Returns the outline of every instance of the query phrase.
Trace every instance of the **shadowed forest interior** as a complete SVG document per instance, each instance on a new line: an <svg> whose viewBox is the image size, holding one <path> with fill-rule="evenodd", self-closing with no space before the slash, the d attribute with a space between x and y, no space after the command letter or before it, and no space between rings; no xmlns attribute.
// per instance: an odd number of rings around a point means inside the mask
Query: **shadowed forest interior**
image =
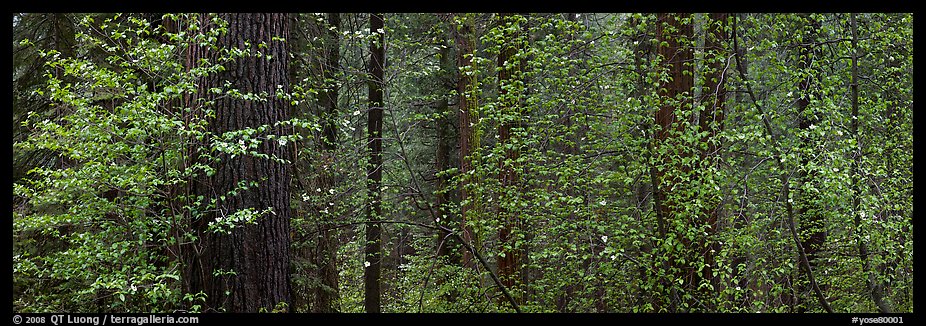
<svg viewBox="0 0 926 326"><path fill-rule="evenodd" d="M12 15L13 179L13 310L19 312L717 312L913 312L913 13L750 14L746 13L339 13L131 14L20 13Z"/></svg>

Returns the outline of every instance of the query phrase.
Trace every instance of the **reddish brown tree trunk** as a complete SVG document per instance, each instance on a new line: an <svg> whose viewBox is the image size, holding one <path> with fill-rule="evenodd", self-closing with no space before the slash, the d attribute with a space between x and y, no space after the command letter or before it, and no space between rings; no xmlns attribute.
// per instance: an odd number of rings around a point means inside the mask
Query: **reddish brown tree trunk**
<svg viewBox="0 0 926 326"><path fill-rule="evenodd" d="M688 42L694 33L691 24L681 22L689 18L689 14L658 14L657 35L661 44L658 48L658 53L663 59L663 64L668 66L669 79L660 84L659 94L664 100L670 102L661 106L656 113L656 123L660 128L656 135L658 145L673 137L672 128L679 132L683 129L682 123L675 123L677 118L683 119L687 117L677 117L676 112L680 106L691 100L686 97L678 97L683 94L690 93L694 84L693 75L693 56L691 47L679 41ZM665 171L657 171L657 177L661 182L661 190L657 194L665 205L661 206L663 216L669 220L674 216L673 209L675 204L669 202L667 196L669 190L675 181L671 179L665 180ZM678 164L667 159L666 164ZM677 98L682 100L676 102Z"/></svg>
<svg viewBox="0 0 926 326"><path fill-rule="evenodd" d="M460 184L461 216L462 239L475 247L473 230L466 224L473 208L472 199L465 180L472 169L471 157L474 137L473 130L472 108L475 104L474 95L471 89L475 83L475 73L468 74L461 71L457 84L459 118L460 174L463 178ZM456 26L454 36L457 47L457 66L461 69L472 65L472 57L475 53L475 40L473 23L471 18L467 17L461 26ZM473 254L465 249L462 254L462 262L465 267L474 268L475 264Z"/></svg>
<svg viewBox="0 0 926 326"><path fill-rule="evenodd" d="M518 90L512 93L511 89L521 87L517 84L523 64L520 60L515 61L515 56L520 49L520 37L517 32L512 32L507 26L518 23L518 17L510 14L500 14L499 19L501 24L505 30L503 37L505 41L498 57L498 72L501 121L498 131L499 135L499 144L503 146L512 144L512 129L519 126L520 114ZM518 175L514 165L519 155L519 151L513 147L505 150L505 159L501 161L499 177L502 189L498 202L499 215L501 219L500 228L498 234L502 253L498 259L498 270L499 276L505 286L510 288L514 286L519 276L520 253L516 240L516 234L520 223L515 213L507 210L504 205L511 202L509 195L517 192Z"/></svg>
<svg viewBox="0 0 926 326"><path fill-rule="evenodd" d="M726 74L727 52L725 44L727 39L725 30L728 14L724 13L711 13L708 21L707 32L705 38L705 60L707 60L704 90L701 103L703 107L699 115L699 130L707 133L701 141L706 144L706 148L700 157L704 160L709 160L718 155L719 143L718 134L723 130L724 126L726 91ZM701 242L698 248L703 254L703 259L706 266L696 280L696 286L703 280L707 280L716 289L719 284L713 274L715 263L714 255L721 250L718 243L710 239L717 231L717 222L721 207L719 198L708 198L705 208L703 225L706 225L707 239Z"/></svg>
<svg viewBox="0 0 926 326"><path fill-rule="evenodd" d="M658 14L656 34L660 43L657 52L662 58L663 65L667 66L669 78L661 83L658 93L665 103L656 112L655 121L659 129L655 134L656 140L654 148L657 154L664 149L661 147L672 144L684 127L680 120L688 117L683 116L679 117L676 112L691 103L690 94L694 84L693 75L693 55L691 46L687 44L693 37L693 28L689 21L689 14ZM688 168L682 165L679 158L672 159L670 153L663 153L661 161L662 168L655 171L656 186L655 201L661 204L656 206L667 234L672 234L676 223L678 204L670 192L679 182L677 174L686 173ZM666 270L679 269L686 270L680 277L690 286L693 282L693 271L685 266L676 266L676 253L669 254ZM670 303L668 308L670 312L675 310L679 295L675 289L674 280L670 280L665 286L670 289L669 297ZM667 171L673 171L672 175L667 176ZM684 156L689 153L679 153Z"/></svg>

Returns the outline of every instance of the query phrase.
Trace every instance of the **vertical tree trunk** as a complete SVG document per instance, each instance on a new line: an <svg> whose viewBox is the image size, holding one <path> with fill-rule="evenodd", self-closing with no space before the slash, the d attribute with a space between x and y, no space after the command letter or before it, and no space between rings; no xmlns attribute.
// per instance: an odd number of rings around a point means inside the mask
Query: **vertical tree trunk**
<svg viewBox="0 0 926 326"><path fill-rule="evenodd" d="M385 58L384 43L384 28L383 13L372 13L370 17L370 30L375 36L372 40L370 46L371 55L369 65L369 92L368 96L369 108L367 127L369 159L367 174L368 179L367 186L369 202L366 212L367 222L366 227L365 266L364 274L365 294L364 306L367 313L381 313L381 278L382 244L381 225L375 222L381 221L381 186L383 161L382 156L382 128L384 97L384 62Z"/></svg>
<svg viewBox="0 0 926 326"><path fill-rule="evenodd" d="M269 310L290 302L290 176L288 164L247 155L231 157L227 154L219 154L220 160L214 175L201 178L193 186L194 194L216 200L217 209L207 212L193 223L200 236L201 250L195 256L194 269L189 272L191 293L204 292L207 296L207 308L232 312L257 312L264 309ZM270 125L289 119L289 103L277 97L278 91L288 92L288 45L278 38L288 38L288 20L284 14L220 14L228 23L227 33L218 38L218 46L262 53L239 58L227 64L224 71L208 77L203 81L204 87L222 87L227 82L241 93L268 94L265 101L241 99L228 96L209 95L214 103L215 117L207 127L210 132L220 135L225 132ZM245 209L260 211L270 207L271 212L258 217L253 224L240 225L227 233L207 230L208 223ZM277 141L266 141L258 147L259 152L284 159L290 159L290 149ZM243 190L237 189L239 182L256 182L257 186ZM271 127L272 134L283 134L282 127ZM266 48L257 48L260 43L267 44Z"/></svg>
<svg viewBox="0 0 926 326"><path fill-rule="evenodd" d="M686 44L693 37L693 29L691 24L684 21L689 19L690 14L666 14L662 13L657 15L657 38L659 42L658 53L662 58L663 64L668 66L668 74L670 78L661 83L658 93L663 100L667 102L658 109L655 116L655 121L659 129L655 134L656 140L654 148L657 154L662 156L661 163L665 169L657 169L655 175L657 209L665 232L670 232L676 216L675 212L678 204L668 195L678 181L676 176L666 177L666 171L683 172L684 167L680 166L680 160L672 160L669 155L658 154L663 146L669 143L670 138L675 138L672 128L678 132L682 131L683 125L677 121L676 110L685 105L688 100L685 93L690 93L694 84L693 75L693 54L690 46ZM676 310L677 299L679 295L676 290L672 280L666 286L671 287L668 310L672 312ZM676 266L676 260L673 254L668 257L667 270L678 269L684 269L684 266ZM689 275L677 275L687 280L688 285L694 283Z"/></svg>
<svg viewBox="0 0 926 326"><path fill-rule="evenodd" d="M820 23L808 15L804 13L801 17L804 24L802 36L798 49L798 66L801 76L798 86L799 97L796 102L798 113L799 129L808 132L820 125L823 114L817 111L812 105L812 99L819 96L819 63L814 63L821 57L815 43L821 27ZM797 212L801 241L809 264L812 269L816 269L819 261L817 257L820 249L825 241L825 230L823 216L823 208L819 203L820 199L812 192L802 190L805 184L812 184L817 183L815 173L800 169L797 178L802 186L795 189ZM807 284L807 276L802 272L799 279L798 312L804 312L807 308L803 299L810 290ZM800 165L804 167L809 166L809 155L814 145L813 137L805 136L800 139L804 152L800 159Z"/></svg>
<svg viewBox="0 0 926 326"><path fill-rule="evenodd" d="M475 92L471 89L475 84L475 72L469 73L461 72L457 85L459 114L460 172L463 180L460 184L461 215L462 239L475 247L473 230L467 224L473 206L470 192L467 188L466 176L472 169L472 164L469 157L472 153L474 140L472 110L475 106ZM457 47L457 64L460 69L472 65L472 57L475 53L475 43L474 28L472 18L467 15L461 26L457 26L454 34ZM475 264L473 255L469 250L464 250L462 256L462 262L465 267L474 268Z"/></svg>
<svg viewBox="0 0 926 326"><path fill-rule="evenodd" d="M856 232L862 232L861 190L859 176L863 152L862 140L859 131L859 121L863 118L859 115L858 64L858 42L856 14L852 13L850 17L850 21L852 36L851 96L852 110L851 129L857 145L852 163L851 179L853 192L852 205ZM867 289L872 300L876 305L880 313L891 313L891 310L883 298L881 287L873 273L869 260L869 255L867 245L861 234L856 233L856 238Z"/></svg>
<svg viewBox="0 0 926 326"><path fill-rule="evenodd" d="M435 165L436 173L440 173L452 167L451 158L451 151L453 146L451 136L452 128L451 113L448 96L442 96L437 101L436 110L440 115L435 124L437 143ZM448 186L450 185L450 176L446 174L441 174L436 178L435 205L435 216L441 220L436 222L442 226L450 223L447 209L450 202L450 198ZM449 77L455 69L450 45L443 42L440 52L440 66L443 76L441 83L446 89L451 90L455 87ZM437 245L437 254L452 261L454 254L449 246L450 234L441 228L438 232Z"/></svg>
<svg viewBox="0 0 926 326"><path fill-rule="evenodd" d="M705 44L706 73L702 102L703 108L699 115L699 130L706 133L701 142L706 144L706 148L701 154L702 160L709 160L718 155L719 144L718 133L723 132L725 113L724 103L726 99L726 72L727 52L725 44L727 38L725 29L728 13L711 13L708 22ZM705 244L704 240L697 248L703 254L703 260L705 267L696 278L695 286L699 285L702 280L706 280L717 290L719 283L713 274L715 263L714 255L720 251L720 247L718 243L710 239L717 231L718 216L721 208L719 198L712 197L707 199L703 216L707 219L703 223L706 227L708 235ZM706 291L705 295L710 296L712 291ZM712 166L717 166L713 163L708 163ZM712 177L706 175L704 179Z"/></svg>
<svg viewBox="0 0 926 326"><path fill-rule="evenodd" d="M76 45L74 26L67 13L54 13L47 15L46 19L50 19L51 44L52 48L58 52L61 58L72 58L74 55L74 48ZM72 164L71 160L64 156L58 155L53 158L53 166L57 169L63 169L67 166ZM61 79L67 78L62 67L58 67L54 69L54 74L56 78ZM62 108L59 106L53 106L55 120L62 118Z"/></svg>
<svg viewBox="0 0 926 326"><path fill-rule="evenodd" d="M182 270L184 271L183 286L185 292L195 294L199 292L205 292L207 274L211 275L213 270L207 270L201 259L201 253L200 247L208 221L206 216L194 217L189 210L183 209L183 221L174 225L175 231L174 235L182 261ZM193 106L200 99L206 99L207 95L202 92L205 87L218 83L219 76L205 76L199 78L199 84L195 93L184 93L178 106L175 100L171 101L170 106L192 108L188 110L178 110L181 115L185 125L190 125L193 119L202 119L203 113L202 105ZM171 204L173 210L178 210L182 207L194 204L193 196L198 190L199 176L188 177L187 183L177 185L171 193L171 197L180 199ZM199 152L206 144L191 135L183 139L185 155L182 160L180 170L187 170L193 162L200 162ZM202 48L191 39L186 39L183 45L186 49L186 54L182 57L185 73L189 74L202 55ZM194 15L184 21L176 22L178 26L184 24L200 26L209 19L206 14ZM189 223L199 242L188 242L184 244L182 230ZM200 183L207 184L210 180L205 180Z"/></svg>
<svg viewBox="0 0 926 326"><path fill-rule="evenodd" d="M580 130L570 134L570 140L572 140L572 146L566 146L562 149L564 153L574 155L578 154L580 150L580 140L583 135L584 137L584 128L580 128ZM576 114L573 107L569 106L563 114L563 123L568 131L572 131L574 122L573 118ZM579 13L567 13L566 15L567 21L574 24L578 24ZM581 31L577 33L571 33L566 36L571 45L581 34ZM576 60L580 53L580 51L573 50L568 53L569 60ZM570 67L570 77L577 76L580 66L576 66ZM567 193L570 196L574 196L575 194L573 189L569 189Z"/></svg>
<svg viewBox="0 0 926 326"><path fill-rule="evenodd" d="M325 81L325 87L320 93L319 103L324 111L322 149L325 153L324 158L332 164L336 161L335 157L338 143L336 118L338 113L338 107L339 87L336 79L340 63L340 29L341 21L339 13L327 13L327 17L325 61L322 76ZM320 283L315 289L315 303L311 311L321 313L338 312L339 291L337 261L337 254L338 248L337 229L328 228L327 223L320 223L317 239L318 246L316 252L312 257ZM339 183L340 178L333 169L324 170L318 183L322 189L331 189Z"/></svg>
<svg viewBox="0 0 926 326"><path fill-rule="evenodd" d="M656 138L655 136L648 138L646 144L647 147L645 151L648 155L645 159L649 179L648 190L645 186L641 186L641 192L649 192L653 194L652 196L646 195L640 195L640 206L646 205L641 198L651 197L653 204L653 210L656 216L657 225L656 230L658 236L657 239L664 239L666 234L664 223L664 219L662 215L661 202L655 193L658 192L658 182L656 174L656 168L651 158L655 154L654 149ZM650 47L646 46L647 35L646 30L639 30L634 36L634 63L637 81L635 81L634 96L637 98L643 98L647 91L648 86L644 62L649 60L650 55L652 51ZM634 305L643 305L646 300L655 295L660 295L660 293L653 293L642 286L638 286L637 296ZM638 280L645 280L651 274L647 269L640 266L638 273ZM632 26L639 28L644 26L641 19L634 17L631 21ZM652 244L644 244L645 247L644 252L652 252ZM659 303L654 300L653 300L654 305Z"/></svg>
<svg viewBox="0 0 926 326"><path fill-rule="evenodd" d="M753 252L747 252L740 255L736 255L731 259L733 268L731 278L740 280L736 285L744 288L748 288L753 295L749 297L749 301L756 299L755 293L761 289L756 281L742 275L746 275L740 271L739 265L745 265L745 270L753 270L756 263ZM736 70L748 71L748 62L745 50L733 45L732 53L736 66ZM732 21L731 39L733 43L737 43L737 35L738 31L737 24L743 17L749 17L745 14L739 13L735 13L730 16ZM732 228L738 230L742 229L748 225L748 219L744 217L737 217L732 222ZM735 92L733 98L734 103L744 103L748 98L745 92ZM762 291L767 292L772 282L765 282ZM744 191L748 191L748 185L744 185ZM787 301L782 296L782 302Z"/></svg>
<svg viewBox="0 0 926 326"><path fill-rule="evenodd" d="M663 63L668 66L669 79L660 84L659 94L663 98L671 102L683 93L690 93L693 86L693 56L690 46L680 43L680 40L690 40L693 33L692 25L681 22L689 18L689 14L658 14L657 36L661 44L658 48L658 54L664 59ZM661 106L656 113L655 121L659 128L655 135L657 139L657 146L667 141L671 135L671 128L681 132L682 125L676 123L676 109L672 102ZM656 195L663 204L660 208L663 217L668 220L673 218L673 203L668 202L668 192L674 181L665 178L665 171L656 171L660 190ZM666 159L665 164L676 164Z"/></svg>
<svg viewBox="0 0 926 326"><path fill-rule="evenodd" d="M520 49L520 37L518 32L512 32L508 26L518 24L518 17L511 14L499 14L499 20L503 30L505 43L503 44L498 57L498 66L499 96L501 115L501 122L498 130L499 136L499 144L503 147L512 143L511 134L513 128L519 125L520 115L519 90L511 91L512 87L517 90L522 66L521 60L514 61L516 55ZM498 235L502 253L498 259L498 275L506 287L510 288L514 286L519 275L520 252L517 248L516 239L512 234L518 232L519 222L515 212L509 212L503 205L512 201L508 194L514 194L518 191L512 188L517 186L518 176L514 166L515 162L519 155L518 150L514 148L506 149L505 158L501 162L499 179L502 187L501 194L497 204L501 221Z"/></svg>
<svg viewBox="0 0 926 326"><path fill-rule="evenodd" d="M811 287L818 299L822 307L828 312L834 312L814 279L811 267L807 261L807 258L795 226L795 210L791 200L786 200L784 204L786 211L786 223L798 253L800 267L805 271ZM737 68L746 88L747 93L762 118L763 125L767 136L771 138L772 143L777 143L778 140L771 126L770 119L765 114L761 104L756 98L755 94L750 85L748 76L744 66L738 56L736 56L737 64ZM772 155L772 160L781 172L779 179L782 185L781 198L792 198L789 180L789 175L784 167L781 157L781 153L777 152ZM733 21L733 45L735 53L740 53L738 43L736 18Z"/></svg>
<svg viewBox="0 0 926 326"><path fill-rule="evenodd" d="M70 14L64 13L52 13L54 14L49 14L47 18L51 20L51 42L52 48L60 53L62 58L69 58L74 56L74 48L76 44L74 29L74 24L71 20Z"/></svg>

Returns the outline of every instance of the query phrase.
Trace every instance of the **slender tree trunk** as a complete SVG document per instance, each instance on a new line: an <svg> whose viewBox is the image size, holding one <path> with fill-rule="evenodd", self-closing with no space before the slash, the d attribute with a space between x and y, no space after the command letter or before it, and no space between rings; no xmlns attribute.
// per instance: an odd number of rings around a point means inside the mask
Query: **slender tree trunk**
<svg viewBox="0 0 926 326"><path fill-rule="evenodd" d="M738 266L745 265L744 271L754 270L756 263L753 252L747 252L733 257L732 258L732 266L734 266L731 278L740 280L736 285L748 289L754 294L748 298L751 300L757 299L755 295L760 288L757 282L746 276L748 272L743 273ZM746 56L745 50L734 46L732 51L737 67L731 69L741 69L737 66L742 64L742 71L748 71L748 61ZM732 221L732 229L740 230L748 225L749 219L744 214ZM737 30L736 22L740 20L740 17L748 17L746 14L740 13L731 14L732 26L731 37L735 43ZM746 102L746 95L742 92L735 92L733 98L733 102L738 104ZM773 283L767 282L762 288L763 292L768 292L768 287ZM748 183L743 186L744 194L748 194L750 189Z"/></svg>
<svg viewBox="0 0 926 326"><path fill-rule="evenodd" d="M195 256L196 268L189 274L192 293L205 292L208 309L242 312L270 311L281 304L290 304L290 176L288 164L247 155L231 157L227 154L219 154L220 161L214 175L201 178L193 187L194 193L207 199L216 199L216 209L207 212L192 223L200 236L201 246ZM277 97L278 85L284 93L288 91L288 46L277 38L288 38L288 21L284 14L220 14L228 23L227 33L218 38L218 46L262 53L240 58L227 64L224 71L209 77L203 83L208 87L222 87L227 82L242 93L268 94L265 101L210 95L214 103L215 115L208 127L210 132L220 135L226 132L274 124L289 119L289 103ZM271 208L271 213L259 215L253 224L238 225L228 233L207 230L209 223L246 209L260 211ZM285 159L290 159L290 148L276 141L267 141L259 145L258 152ZM256 182L257 186L241 190L238 186L239 182ZM271 127L272 132L279 135L285 133L282 127ZM267 44L265 48L257 48L260 43Z"/></svg>
<svg viewBox="0 0 926 326"><path fill-rule="evenodd" d="M812 99L819 97L819 84L820 74L818 70L819 63L814 62L820 58L819 51L816 47L817 38L821 27L819 22L806 14L801 16L805 24L801 43L798 48L798 68L802 76L798 85L798 91L799 97L796 102L799 120L799 128L804 131L809 132L820 125L823 114L817 111L813 105ZM819 262L818 255L826 237L823 213L824 208L819 204L820 198L812 192L804 191L805 185L818 183L816 173L800 170L797 177L802 187L795 189L797 213L799 220L799 232L801 236L801 245L804 249L809 265L815 270ZM798 312L804 312L807 308L803 299L810 290L806 280L807 276L802 273L799 278L798 307ZM800 138L804 152L800 159L800 165L804 167L809 166L809 155L814 145L813 137L805 136Z"/></svg>
<svg viewBox="0 0 926 326"><path fill-rule="evenodd" d="M786 210L787 226L796 247L799 258L799 265L805 271L812 289L822 307L829 313L833 313L832 307L830 306L813 276L813 272L807 258L795 226L795 210L790 199L784 202ZM738 56L736 58L737 69L752 103L758 112L763 124L767 137L771 138L772 143L778 143L778 138L773 131L770 120L761 104L757 99L755 93L752 89L751 84L744 66ZM777 151L772 154L771 159L782 173L778 176L782 186L781 198L791 198L791 193L789 176L781 159L781 153ZM737 39L737 20L733 19L733 44L735 53L740 53Z"/></svg>
<svg viewBox="0 0 926 326"><path fill-rule="evenodd" d="M325 81L325 87L320 93L320 103L324 114L322 133L324 137L322 144L323 156L330 166L336 162L335 155L337 155L338 133L337 125L335 120L338 114L338 106L339 88L337 80L337 74L340 69L340 34L341 21L339 13L327 13L327 17L325 63L322 68L322 76ZM337 229L330 228L327 223L319 223L317 241L318 246L316 252L312 257L320 284L315 287L315 302L311 312L328 313L338 311L339 293L337 258L338 245L337 236ZM322 189L330 189L338 185L341 179L334 169L326 169L322 174L318 183Z"/></svg>
<svg viewBox="0 0 926 326"><path fill-rule="evenodd" d="M384 97L384 75L385 45L383 13L372 13L370 17L370 30L375 36L372 40L370 46L371 55L369 65L369 92L368 96L369 108L367 127L369 159L367 174L368 178L367 185L369 203L366 213L367 220L371 222L366 224L365 268L364 273L365 295L364 305L366 313L381 313L381 279L382 245L381 225L375 222L381 220L381 186L383 161L382 156L382 129Z"/></svg>
<svg viewBox="0 0 926 326"><path fill-rule="evenodd" d="M452 130L451 111L448 97L442 96L436 103L436 111L440 115L435 124L437 143L435 165L436 173L441 174L436 177L435 205L435 215L441 220L436 222L440 225L447 225L450 221L450 215L447 210L451 202L449 192L450 176L442 172L452 167L451 154L453 146L451 136ZM443 72L442 85L447 89L452 91L455 87L449 77L455 69L455 64L451 52L451 47L445 41L440 51L440 66ZM441 228L438 232L437 245L437 254L453 262L455 256L449 244L450 234Z"/></svg>
<svg viewBox="0 0 926 326"><path fill-rule="evenodd" d="M203 239L206 225L205 217L194 218L189 210L181 208L193 204L191 199L197 190L198 176L188 177L187 183L176 185L171 194L173 198L180 198L170 205L173 211L183 211L183 219L178 223L174 223L175 237L179 252L182 258L182 270L184 271L183 286L185 292L195 294L205 289L206 274L212 274L211 270L207 271L201 261L201 241L183 243L182 231L189 223L197 239ZM202 91L207 84L217 83L217 77L206 76L198 78L197 93L183 93L179 106L174 99L170 105L177 107L185 107L191 110L178 110L181 115L185 125L190 125L194 119L199 120L204 116L202 105L193 106L195 101L206 96ZM200 162L199 152L206 144L191 135L183 139L185 155L181 162L181 170L187 170L193 162ZM183 44L187 52L182 56L185 73L189 74L202 55L203 51L199 45L191 39L187 39ZM203 15L188 17L185 22L177 22L178 26L185 23L189 26L195 25L200 26L209 19L207 15ZM207 179L201 183L208 183Z"/></svg>
<svg viewBox="0 0 926 326"><path fill-rule="evenodd" d="M510 212L504 205L512 201L509 196L517 193L516 189L518 178L517 171L513 165L519 156L518 150L514 148L506 149L505 159L501 161L499 179L502 187L501 194L497 204L501 222L498 234L501 248L501 253L497 260L499 276L506 287L513 288L519 276L520 253L517 247L516 238L513 234L517 232L519 223L515 212ZM511 89L520 87L517 83L522 65L521 60L514 61L519 48L520 36L515 33L511 33L507 26L518 23L518 18L511 14L499 14L500 23L505 30L504 35L505 42L498 57L498 64L499 96L502 121L498 129L500 146L512 145L512 128L518 127L520 118L518 90L512 93Z"/></svg>
<svg viewBox="0 0 926 326"><path fill-rule="evenodd" d="M52 48L60 53L62 58L69 58L74 56L74 49L76 44L74 28L74 24L71 20L71 15L66 13L52 13L47 18L51 20L51 32Z"/></svg>
<svg viewBox="0 0 926 326"><path fill-rule="evenodd" d="M701 141L707 148L701 152L701 160L710 160L718 154L720 140L717 135L723 131L725 114L726 86L726 75L727 52L725 43L727 39L725 30L728 13L711 13L708 21L707 32L705 38L705 49L706 71L704 88L702 99L703 108L699 115L699 130L705 134ZM712 292L718 291L719 282L713 274L715 263L714 255L720 251L719 243L710 239L717 233L718 216L721 210L719 197L712 197L707 200L703 216L707 219L703 223L706 227L707 234L705 241L701 241L697 249L703 253L703 262L705 266L696 278L695 286L699 287L700 281L707 280L712 286L715 291L704 291L705 297L710 297ZM707 180L712 175L707 175L702 179ZM712 166L717 166L717 163L707 163ZM701 167L706 168L707 164Z"/></svg>
<svg viewBox="0 0 926 326"><path fill-rule="evenodd" d="M74 55L74 48L76 45L74 26L70 19L69 14L63 13L46 14L46 19L50 19L51 29L51 47L58 52L61 58L72 58ZM56 155L53 160L53 167L57 169L63 169L73 164L72 160L65 156L60 155ZM62 67L56 67L53 72L56 78L60 80L67 80ZM54 116L56 120L62 118L62 106L53 106Z"/></svg>
<svg viewBox="0 0 926 326"><path fill-rule="evenodd" d="M855 137L857 146L852 163L851 179L853 194L852 204L859 255L861 259L863 271L867 288L872 300L876 305L880 313L892 313L891 309L884 300L880 285L874 275L870 265L867 245L860 233L862 229L861 191L859 176L863 150L862 140L859 131L859 122L863 118L859 115L858 64L858 42L856 14L852 13L850 17L850 21L852 36L852 65L851 69L852 115L851 123L852 133Z"/></svg>
<svg viewBox="0 0 926 326"><path fill-rule="evenodd" d="M647 171L646 172L649 179L649 183L641 182L640 191L645 193L639 197L648 198L652 198L653 208L657 221L656 230L658 237L653 237L659 239L664 239L666 234L664 223L664 219L662 215L661 203L655 193L658 189L658 183L655 165L651 164L653 155L655 154L654 149L656 137L648 137L646 144L646 150L647 156L645 159ZM637 98L643 98L647 90L647 80L644 62L648 61L651 48L646 45L647 34L646 31L639 31L634 37L635 44L634 53L634 64L636 72L636 81L633 95ZM641 286L638 286L636 299L633 305L641 305L655 294ZM639 269L638 279L641 280L638 284L643 282L649 276L649 271L641 266ZM637 28L644 26L640 18L633 17L631 23L634 27ZM653 246L646 242L644 251L651 254ZM645 204L641 199L638 205L643 208ZM652 196L644 194L650 192ZM640 218L642 222L642 213Z"/></svg>
<svg viewBox="0 0 926 326"><path fill-rule="evenodd" d="M578 130L574 131L574 117L576 114L574 106L567 106L565 111L563 114L562 122L565 126L570 139L572 142L572 146L564 146L563 151L564 153L574 155L578 154L580 150L580 140L583 135L584 137L584 130ZM566 15L567 21L574 24L578 24L578 13L567 13ZM567 34L566 36L571 45L581 35L581 31L580 32ZM576 60L580 52L576 50L571 50L568 55L569 60ZM579 69L578 65L570 67L570 77L573 77L577 75ZM574 190L570 188L567 194L570 196L575 196ZM574 218L573 214L571 214L570 218Z"/></svg>

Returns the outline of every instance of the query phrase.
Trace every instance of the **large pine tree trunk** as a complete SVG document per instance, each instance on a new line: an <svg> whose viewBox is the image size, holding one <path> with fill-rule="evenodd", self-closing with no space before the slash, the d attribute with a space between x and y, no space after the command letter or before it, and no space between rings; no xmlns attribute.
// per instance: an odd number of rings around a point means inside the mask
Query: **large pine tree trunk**
<svg viewBox="0 0 926 326"><path fill-rule="evenodd" d="M369 313L381 313L381 279L382 244L381 225L377 223L381 218L381 185L383 160L382 155L382 131L384 88L384 62L385 58L384 43L384 27L383 14L379 13L370 14L370 30L376 36L372 39L370 47L371 54L369 66L369 72L370 78L368 99L369 105L368 126L368 149L370 156L367 173L368 179L367 183L369 204L365 214L370 222L366 224L365 268L364 273L365 295L365 311Z"/></svg>
<svg viewBox="0 0 926 326"><path fill-rule="evenodd" d="M200 178L193 184L193 193L208 200L217 199L216 208L191 221L201 241L188 266L189 290L194 293L201 291L207 295L208 310L236 312L257 312L263 309L270 310L282 303L288 305L290 301L290 176L288 164L248 155L231 157L227 154L217 154L220 160L213 175ZM284 14L219 14L228 24L227 32L217 40L220 47L262 52L264 55L245 56L225 64L224 71L205 78L201 89L223 86L226 82L242 93L268 93L266 101L249 100L213 94L206 95L214 104L215 115L208 127L208 131L220 135L225 132L268 125L289 119L290 114L287 102L277 97L278 91L288 92L287 64L288 52L286 43L275 38L288 38L288 20ZM229 233L208 231L209 223L245 209L260 211L271 208L272 213L262 214L251 224L239 225ZM258 152L289 160L290 148L276 141L266 141L259 145ZM240 182L256 182L257 186L234 192ZM284 134L282 128L274 127L270 131L275 134ZM258 48L258 43L265 43L267 48Z"/></svg>

